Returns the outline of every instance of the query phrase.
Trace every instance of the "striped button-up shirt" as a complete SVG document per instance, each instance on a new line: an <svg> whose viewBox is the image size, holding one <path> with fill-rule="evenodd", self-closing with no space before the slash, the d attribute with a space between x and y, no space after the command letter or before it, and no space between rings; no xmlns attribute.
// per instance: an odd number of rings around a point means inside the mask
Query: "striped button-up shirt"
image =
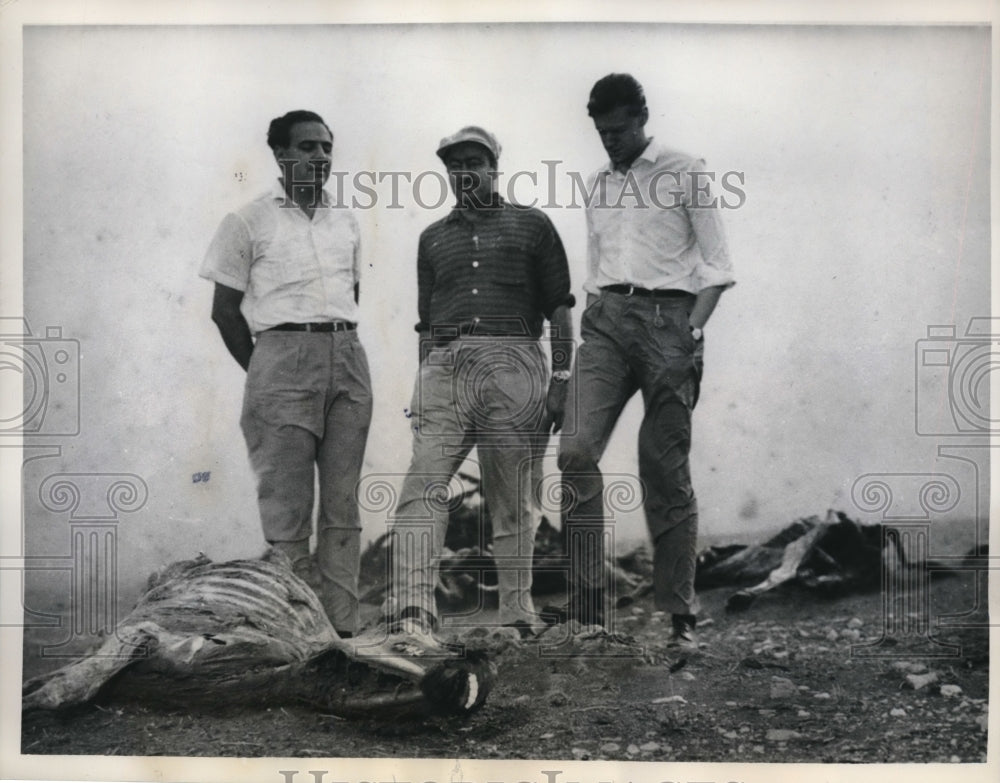
<svg viewBox="0 0 1000 783"><path fill-rule="evenodd" d="M562 243L551 221L539 210L510 204L498 198L495 206L480 211L478 219L466 218L463 209L456 208L446 217L425 229L420 238L418 253L418 330L437 340L445 340L462 333L492 335L523 335L537 338L542 334L543 318L549 318L559 305L573 305L567 260Z"/></svg>
<svg viewBox="0 0 1000 783"><path fill-rule="evenodd" d="M203 277L244 292L241 310L251 330L256 333L286 322L323 322L339 320L357 323L358 308L354 298L354 287L359 279L360 234L356 220L350 211L333 205L327 193L323 191L323 206L316 207L312 220L292 202L278 181L272 190L224 218L207 252L200 273Z"/></svg>
<svg viewBox="0 0 1000 783"><path fill-rule="evenodd" d="M651 141L623 175L609 164L595 172L587 181L588 278L583 288L590 293L611 284L630 284L647 289L675 289L696 293L706 287L722 285L728 287L734 284L733 270L720 217L719 204L710 193L711 175L705 172L704 161L663 147Z"/></svg>

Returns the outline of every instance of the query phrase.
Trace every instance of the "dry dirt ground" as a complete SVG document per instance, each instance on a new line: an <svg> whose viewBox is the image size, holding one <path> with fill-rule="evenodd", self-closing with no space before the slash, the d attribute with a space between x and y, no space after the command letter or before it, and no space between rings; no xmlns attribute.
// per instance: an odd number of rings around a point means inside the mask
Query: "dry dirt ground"
<svg viewBox="0 0 1000 783"><path fill-rule="evenodd" d="M865 646L883 637L885 609L879 593L823 600L793 587L763 597L745 613L729 614L722 608L730 588L704 592L700 651L682 656L664 647L668 625L646 599L620 611L613 637L597 634L566 635L561 625L533 643L491 640L500 679L483 709L466 719L436 719L393 725L346 720L293 705L238 712L221 707L213 714L162 710L151 704L92 704L65 714L37 713L23 715L21 746L24 754L163 756L470 758L764 762L985 762L989 666L985 579L969 574L932 579L929 635L917 629L888 636L881 645ZM32 640L26 640L25 676L41 671Z"/></svg>

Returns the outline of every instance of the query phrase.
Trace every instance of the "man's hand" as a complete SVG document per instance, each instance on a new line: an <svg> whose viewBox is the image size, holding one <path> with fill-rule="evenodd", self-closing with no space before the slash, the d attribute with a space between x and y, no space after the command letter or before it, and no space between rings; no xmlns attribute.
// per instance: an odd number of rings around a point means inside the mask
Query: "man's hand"
<svg viewBox="0 0 1000 783"><path fill-rule="evenodd" d="M214 293L212 312L212 319L216 324L227 348L231 354L244 370L248 368L254 345L251 331L239 308L245 293L216 282Z"/></svg>
<svg viewBox="0 0 1000 783"><path fill-rule="evenodd" d="M568 390L568 381L559 381L552 379L549 384L545 405L545 411L542 422L542 432L555 434L561 430L563 424Z"/></svg>

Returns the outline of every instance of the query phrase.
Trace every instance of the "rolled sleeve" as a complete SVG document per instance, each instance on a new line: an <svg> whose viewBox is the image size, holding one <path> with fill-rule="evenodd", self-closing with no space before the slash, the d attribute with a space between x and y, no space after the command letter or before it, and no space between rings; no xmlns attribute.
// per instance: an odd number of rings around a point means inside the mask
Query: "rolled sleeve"
<svg viewBox="0 0 1000 783"><path fill-rule="evenodd" d="M561 306L572 307L575 301L571 293L571 284L566 253L558 233L548 217L539 213L541 220L538 248L537 266L541 297L541 309L546 318L550 319L555 309Z"/></svg>
<svg viewBox="0 0 1000 783"><path fill-rule="evenodd" d="M244 220L238 214L230 213L224 218L215 234L204 259L199 273L201 277L227 286L245 292L249 286L250 270L253 259L253 243L249 229Z"/></svg>
<svg viewBox="0 0 1000 783"><path fill-rule="evenodd" d="M717 199L711 189L710 182L704 179L693 180L687 191L688 200L687 211L691 226L700 254L700 260L696 263L693 276L696 292L705 288L720 286L727 288L735 285L734 269L730 258L724 227L721 218ZM689 177L693 171L706 171L705 160L698 160L695 167L687 172ZM695 187L694 181L703 189L699 195L695 196L698 204L691 203Z"/></svg>

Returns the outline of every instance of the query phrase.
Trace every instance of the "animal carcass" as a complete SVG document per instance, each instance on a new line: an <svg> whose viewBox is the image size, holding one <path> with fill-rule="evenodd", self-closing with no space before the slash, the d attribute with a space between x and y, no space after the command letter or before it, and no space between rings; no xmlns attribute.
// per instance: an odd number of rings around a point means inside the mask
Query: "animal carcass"
<svg viewBox="0 0 1000 783"><path fill-rule="evenodd" d="M371 636L348 640L338 638L314 593L292 571L285 556L271 549L262 559L215 563L205 558L175 563L151 578L147 590L113 636L91 654L59 670L25 682L21 704L25 710L67 707L95 699L142 701L158 705L190 708L289 703L305 704L342 716L404 717L442 713L468 713L483 705L496 673L483 653L423 650L424 656L402 655L390 639Z"/></svg>

